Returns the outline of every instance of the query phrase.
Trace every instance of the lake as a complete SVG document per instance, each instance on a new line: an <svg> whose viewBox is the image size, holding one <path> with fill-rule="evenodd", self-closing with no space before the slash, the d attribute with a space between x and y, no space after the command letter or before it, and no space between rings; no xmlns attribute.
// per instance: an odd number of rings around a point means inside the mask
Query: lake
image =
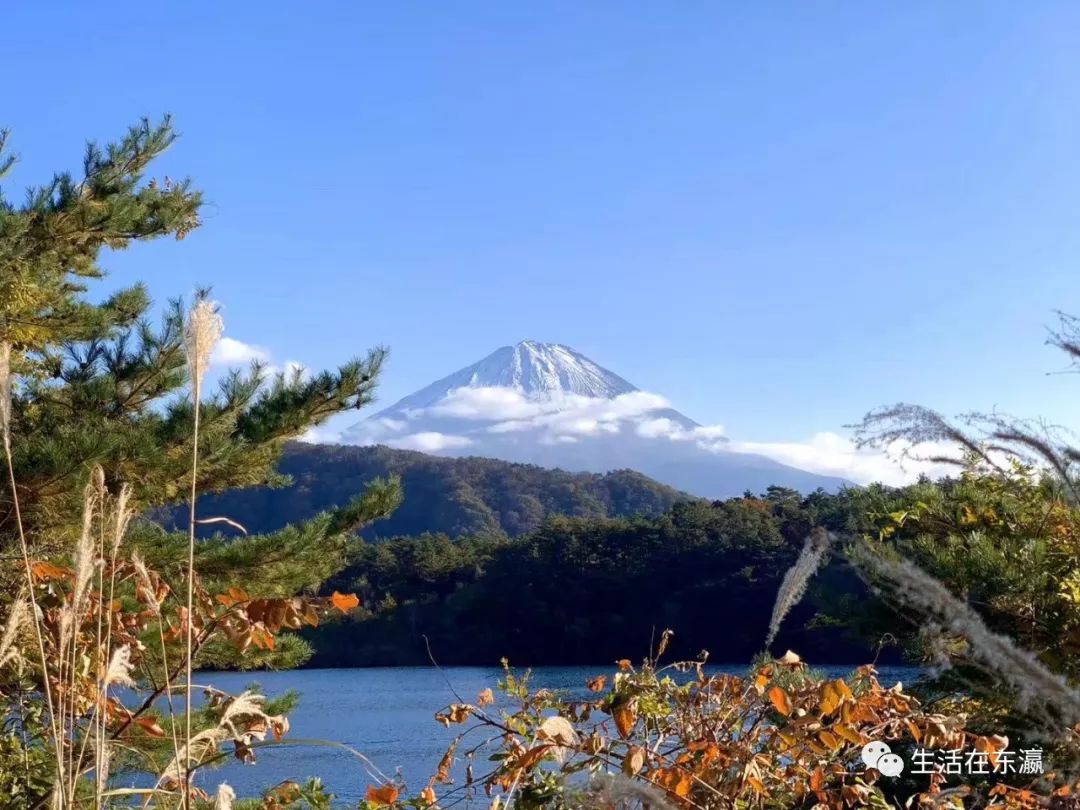
<svg viewBox="0 0 1080 810"><path fill-rule="evenodd" d="M466 701L475 702L477 693L486 688L494 689L503 672L498 668L447 667L441 671L431 668L316 669L279 672L237 673L198 673L194 681L236 694L257 682L261 693L271 697L293 689L301 693L299 706L289 715L291 729L285 740L314 739L338 741L360 751L389 777L400 771L411 792L422 789L461 726L445 728L433 719L433 714L455 700L446 682L447 678ZM234 760L219 769L202 771L195 782L211 793L221 781L230 783L240 796L251 796L287 778L302 782L309 776L319 776L339 801L356 803L372 781L361 762L342 750L316 746L291 746L257 750L258 763L244 766ZM533 686L568 691L583 697L587 692L584 685L586 678L613 670L610 665L593 667L545 667L534 670ZM919 672L913 668L880 668L883 685L915 680ZM833 677L849 674L851 667L822 667ZM716 667L709 671L745 674L746 667Z"/></svg>

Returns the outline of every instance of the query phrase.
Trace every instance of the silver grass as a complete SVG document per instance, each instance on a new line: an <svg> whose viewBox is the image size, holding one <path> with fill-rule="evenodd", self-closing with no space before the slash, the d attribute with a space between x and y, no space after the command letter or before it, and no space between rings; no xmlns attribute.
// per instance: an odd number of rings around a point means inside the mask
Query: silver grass
<svg viewBox="0 0 1080 810"><path fill-rule="evenodd" d="M97 556L93 534L93 520L98 508L103 487L103 477L99 466L93 472L91 481L84 490L84 504L82 526L76 545L74 559L75 576L71 599L65 603L60 612L60 634L61 646L65 647L75 629L76 620L82 611L97 560Z"/></svg>
<svg viewBox="0 0 1080 810"><path fill-rule="evenodd" d="M198 390L208 368L211 355L223 332L223 321L217 310L217 304L204 298L196 302L190 311L184 332L185 350L189 372Z"/></svg>
<svg viewBox="0 0 1080 810"><path fill-rule="evenodd" d="M1041 719L1048 727L1080 723L1080 695L1068 685L1064 678L1051 672L1034 654L1017 646L1009 637L992 632L976 612L955 596L939 581L909 561L888 559L871 551L863 549L852 554L852 562L865 573L869 573L872 585L883 580L889 590L880 589L883 596L911 609L918 615L932 617L946 629L967 639L971 656L1016 691L1018 703L1022 709Z"/></svg>
<svg viewBox="0 0 1080 810"><path fill-rule="evenodd" d="M0 343L0 429L3 433L5 441L9 441L10 433L10 425L12 392L10 366L11 345L5 341Z"/></svg>
<svg viewBox="0 0 1080 810"><path fill-rule="evenodd" d="M0 637L0 668L10 663L22 663L22 657L17 643L19 635L26 623L29 616L28 603L23 599L24 594L20 594L18 598L13 602L7 619Z"/></svg>
<svg viewBox="0 0 1080 810"><path fill-rule="evenodd" d="M233 803L236 797L235 790L225 782L219 785L215 798L214 810L233 810Z"/></svg>
<svg viewBox="0 0 1080 810"><path fill-rule="evenodd" d="M111 545L111 554L114 558L124 537L133 514L130 504L132 490L129 484L125 483L121 487L116 499L114 507L114 532Z"/></svg>
<svg viewBox="0 0 1080 810"><path fill-rule="evenodd" d="M808 535L798 558L793 566L787 571L778 591L771 618L765 647L770 646L778 633L783 620L790 611L801 599L810 580L826 556L830 547L831 537L824 529L817 527Z"/></svg>
<svg viewBox="0 0 1080 810"><path fill-rule="evenodd" d="M158 786L168 781L183 782L191 765L200 763L210 755L216 752L220 743L229 739L229 734L223 729L219 727L212 727L196 734L181 747L180 751L161 774L158 781Z"/></svg>
<svg viewBox="0 0 1080 810"><path fill-rule="evenodd" d="M673 805L661 790L639 781L620 774L596 775L590 782L587 791L572 798L568 805L576 810L595 810L615 808L629 808L638 807L653 810L672 810Z"/></svg>
<svg viewBox="0 0 1080 810"><path fill-rule="evenodd" d="M134 666L131 660L131 648L127 645L123 645L114 651L106 671L104 682L104 686L121 686L134 688L136 684L133 678L133 672Z"/></svg>
<svg viewBox="0 0 1080 810"><path fill-rule="evenodd" d="M112 752L112 746L107 743L103 744L97 753L97 759L95 763L95 777L96 789L99 796L106 790L109 781Z"/></svg>
<svg viewBox="0 0 1080 810"><path fill-rule="evenodd" d="M138 551L133 551L130 560L135 571L137 582L150 597L149 609L153 611L156 615L160 617L161 613L160 605L157 600L156 595L156 589L145 562L141 555Z"/></svg>
<svg viewBox="0 0 1080 810"><path fill-rule="evenodd" d="M22 520L13 462L11 435L12 382L10 365L11 345L6 341L0 341L0 437L3 445L12 502L29 598L32 610L34 634L43 683L50 728L54 741L60 741L61 734L48 671L48 664L41 627L42 612L38 606L34 589L35 585L26 536ZM65 774L61 745L53 745L53 751L56 761L56 777L60 782ZM58 807L63 806L64 798L62 791L54 790L51 802Z"/></svg>

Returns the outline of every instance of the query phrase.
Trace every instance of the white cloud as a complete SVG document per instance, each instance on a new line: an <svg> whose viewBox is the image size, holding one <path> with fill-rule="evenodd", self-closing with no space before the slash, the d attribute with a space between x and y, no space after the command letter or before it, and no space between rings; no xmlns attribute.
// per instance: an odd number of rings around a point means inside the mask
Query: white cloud
<svg viewBox="0 0 1080 810"><path fill-rule="evenodd" d="M534 415L542 407L542 403L528 400L522 393L511 388L499 387L461 387L452 390L437 404L429 408L419 411L410 412L410 416L428 414L474 420L505 420L522 418Z"/></svg>
<svg viewBox="0 0 1080 810"><path fill-rule="evenodd" d="M472 444L472 440L464 436L453 435L436 432L421 432L386 441L386 444L395 448L415 450L423 452L435 452L447 449L458 449Z"/></svg>
<svg viewBox="0 0 1080 810"><path fill-rule="evenodd" d="M665 413L671 406L667 398L640 390L608 399L571 395L559 395L537 400L528 399L520 391L502 387L454 388L433 407L409 411L406 419L385 417L361 423L346 433L343 439L356 444L387 444L395 447L431 452L463 448L483 441L482 434L508 435L528 433L530 439L546 445L571 444L588 437L619 434L624 429L648 440L691 443L708 452L754 453L810 472L839 477L861 484L877 481L894 485L906 484L924 473L936 478L954 471L949 466L919 460L919 456L950 456L950 447L925 445L915 448L910 457L901 458L911 445L897 442L886 451L857 447L849 438L834 432L818 432L805 441L742 441L728 437L722 425L686 426ZM411 425L426 417L460 420L450 433L431 431L406 433ZM336 437L316 440L333 441Z"/></svg>
<svg viewBox="0 0 1080 810"><path fill-rule="evenodd" d="M253 361L267 362L271 359L269 351L260 346L243 342L227 336L220 339L211 356L211 364L220 367L231 367L241 365L246 365Z"/></svg>
<svg viewBox="0 0 1080 810"><path fill-rule="evenodd" d="M955 449L944 445L925 444L913 447L909 443L895 442L884 450L857 447L851 440L833 432L819 432L804 442L732 442L728 449L735 452L760 454L785 464L816 473L842 477L859 484L878 482L893 485L900 485L912 482L921 474L939 477L956 471L947 465L919 460L920 457L957 455ZM905 450L910 454L904 459Z"/></svg>
<svg viewBox="0 0 1080 810"><path fill-rule="evenodd" d="M538 440L546 444L573 442L580 437L618 434L627 426L643 437L697 442L702 447L712 450L722 448L728 441L721 426L686 428L667 417L657 415L671 407L671 403L660 395L643 391L630 392L611 398L590 397L572 394L558 394L539 399L531 399L515 389L503 387L462 387L452 390L439 402L429 408L409 410L406 415L408 420L384 417L369 423L363 423L352 431L352 440L361 443L390 443L403 440L393 435L408 429L408 425L426 417L458 419L468 423L476 423L476 428L462 427L464 433L480 431L490 434L537 433Z"/></svg>
<svg viewBox="0 0 1080 810"><path fill-rule="evenodd" d="M529 427L584 418L605 422L611 422L637 418L651 411L670 407L669 401L658 395L641 391L630 392L611 398L597 398L571 394L558 394L540 399L529 399L521 392L507 387L461 387L452 390L437 404L425 410L409 412L411 416L431 415L500 423L520 423ZM509 427L499 432L506 432L517 428Z"/></svg>
<svg viewBox="0 0 1080 810"><path fill-rule="evenodd" d="M342 441L342 432L324 427L313 427L297 438L297 441L312 444L336 444Z"/></svg>
<svg viewBox="0 0 1080 810"><path fill-rule="evenodd" d="M640 421L636 428L636 433L643 438L656 439L665 439L673 441L694 441L700 448L716 452L728 449L729 440L722 425L686 427L667 417L659 417Z"/></svg>

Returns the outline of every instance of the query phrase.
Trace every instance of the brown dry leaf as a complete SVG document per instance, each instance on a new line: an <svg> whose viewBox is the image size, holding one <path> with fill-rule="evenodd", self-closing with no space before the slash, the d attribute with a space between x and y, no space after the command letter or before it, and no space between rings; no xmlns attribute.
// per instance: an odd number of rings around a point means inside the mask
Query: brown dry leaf
<svg viewBox="0 0 1080 810"><path fill-rule="evenodd" d="M915 725L911 720L905 720L905 724L917 744L921 741L921 732L917 725Z"/></svg>
<svg viewBox="0 0 1080 810"><path fill-rule="evenodd" d="M618 668L622 671L627 671L631 670L632 666L630 659L620 659L617 663Z"/></svg>
<svg viewBox="0 0 1080 810"><path fill-rule="evenodd" d="M271 801L288 803L295 802L302 794L300 785L294 781L290 780L286 780L271 788L264 796L264 801Z"/></svg>
<svg viewBox="0 0 1080 810"><path fill-rule="evenodd" d="M763 693L771 678L772 674L771 667L763 667L757 674L754 681L754 685L755 689L759 695Z"/></svg>
<svg viewBox="0 0 1080 810"><path fill-rule="evenodd" d="M589 754L596 754L603 750L604 746L604 740L595 730L584 743L583 748L584 751Z"/></svg>
<svg viewBox="0 0 1080 810"><path fill-rule="evenodd" d="M692 785L692 781L688 773L683 768L673 767L659 769L651 773L649 777L652 781L680 798L685 798L689 795Z"/></svg>
<svg viewBox="0 0 1080 810"><path fill-rule="evenodd" d="M790 698L784 690L778 686L773 686L769 691L768 695L771 703L776 710L785 716L789 716L792 711L792 706Z"/></svg>
<svg viewBox="0 0 1080 810"><path fill-rule="evenodd" d="M271 731L275 741L281 741L288 731L290 727L287 717L281 716L275 716L270 718Z"/></svg>
<svg viewBox="0 0 1080 810"><path fill-rule="evenodd" d="M835 735L826 730L821 730L818 734L819 739L832 751L836 751L841 745L840 739Z"/></svg>
<svg viewBox="0 0 1080 810"><path fill-rule="evenodd" d="M432 786L428 785L421 793L421 797L425 804L430 807L436 803L437 798L434 790Z"/></svg>
<svg viewBox="0 0 1080 810"><path fill-rule="evenodd" d="M552 750L553 746L549 744L542 744L526 751L514 762L514 767L519 769L526 770L532 767L540 761L546 754Z"/></svg>
<svg viewBox="0 0 1080 810"><path fill-rule="evenodd" d="M445 784L449 784L451 780L450 771L453 763L454 757L460 738L461 737L457 737L445 752L438 765L436 774L433 778L434 781Z"/></svg>
<svg viewBox="0 0 1080 810"><path fill-rule="evenodd" d="M484 706L492 704L495 702L493 691L491 688L487 688L479 693L478 699L478 703L480 706Z"/></svg>
<svg viewBox="0 0 1080 810"><path fill-rule="evenodd" d="M166 733L155 718L144 716L136 718L136 722L148 735L160 738L166 736Z"/></svg>
<svg viewBox="0 0 1080 810"><path fill-rule="evenodd" d="M31 571L36 581L49 581L73 578L74 572L70 569L57 566L45 561L35 561L31 563Z"/></svg>
<svg viewBox="0 0 1080 810"><path fill-rule="evenodd" d="M602 675L598 675L588 680L586 684L589 690L599 693L603 691L606 685L606 676Z"/></svg>
<svg viewBox="0 0 1080 810"><path fill-rule="evenodd" d="M387 784L379 787L369 785L366 792L366 800L372 804L390 806L396 803L400 791L393 784Z"/></svg>
<svg viewBox="0 0 1080 810"><path fill-rule="evenodd" d="M821 715L825 715L832 714L840 705L842 701L842 696L840 692L836 687L835 682L830 681L825 683L821 687L821 694L819 707Z"/></svg>
<svg viewBox="0 0 1080 810"><path fill-rule="evenodd" d="M630 776L636 776L642 769L646 761L646 750L640 746L633 746L628 751L622 763L622 769L624 773Z"/></svg>
<svg viewBox="0 0 1080 810"><path fill-rule="evenodd" d="M664 654L670 642L670 638L674 635L674 631L666 628L663 632L656 657L659 658Z"/></svg>
<svg viewBox="0 0 1080 810"><path fill-rule="evenodd" d="M857 745L863 745L863 740L860 734L849 726L839 723L835 723L832 727L832 731L838 736L852 744Z"/></svg>
<svg viewBox="0 0 1080 810"><path fill-rule="evenodd" d="M612 715L619 733L621 737L628 738L636 722L636 711L632 700L626 700L612 708Z"/></svg>
<svg viewBox="0 0 1080 810"><path fill-rule="evenodd" d="M825 785L825 777L823 769L819 766L814 769L811 775L809 785L811 790L816 792L822 790Z"/></svg>
<svg viewBox="0 0 1080 810"><path fill-rule="evenodd" d="M797 668L802 667L802 659L797 654L790 650L789 650L776 662L786 667Z"/></svg>
<svg viewBox="0 0 1080 810"><path fill-rule="evenodd" d="M335 591L331 597L331 604L342 613L346 613L350 610L357 607L360 603L359 598L354 594L342 594Z"/></svg>

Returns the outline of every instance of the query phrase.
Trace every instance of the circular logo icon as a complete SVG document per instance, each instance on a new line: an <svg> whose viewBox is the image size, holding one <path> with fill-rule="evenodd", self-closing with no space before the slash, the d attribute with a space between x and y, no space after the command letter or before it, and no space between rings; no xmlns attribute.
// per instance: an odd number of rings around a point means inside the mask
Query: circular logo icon
<svg viewBox="0 0 1080 810"><path fill-rule="evenodd" d="M883 756L891 753L891 749L886 743L879 741L872 741L864 746L861 753L862 760L868 767L877 768L878 760Z"/></svg>

